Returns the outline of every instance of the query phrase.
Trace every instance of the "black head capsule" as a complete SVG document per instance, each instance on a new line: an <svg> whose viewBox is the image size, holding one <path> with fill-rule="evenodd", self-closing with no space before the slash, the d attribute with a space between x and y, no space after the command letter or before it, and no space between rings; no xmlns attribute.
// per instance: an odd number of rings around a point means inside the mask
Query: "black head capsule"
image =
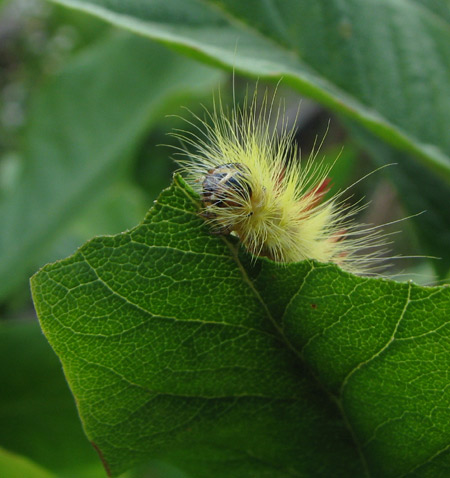
<svg viewBox="0 0 450 478"><path fill-rule="evenodd" d="M202 199L205 207L215 206L220 208L229 207L239 207L241 204L240 199L248 199L251 195L251 189L247 178L249 173L248 168L240 163L226 163L208 171L204 178L202 185Z"/></svg>

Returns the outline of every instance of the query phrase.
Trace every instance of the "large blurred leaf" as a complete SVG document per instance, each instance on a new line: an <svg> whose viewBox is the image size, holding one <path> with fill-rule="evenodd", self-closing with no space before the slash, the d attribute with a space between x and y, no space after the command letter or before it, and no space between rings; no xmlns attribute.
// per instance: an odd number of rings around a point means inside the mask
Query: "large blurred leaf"
<svg viewBox="0 0 450 478"><path fill-rule="evenodd" d="M57 478L53 474L33 463L25 458L2 449L0 449L0 475L4 478Z"/></svg>
<svg viewBox="0 0 450 478"><path fill-rule="evenodd" d="M96 464L96 454L84 436L79 418L74 407L74 401L63 375L60 362L53 353L36 322L15 323L11 321L2 323L0 329L0 380L2 384L2 392L0 396L0 445L31 458L36 462L53 471L64 471L64 476L71 476L72 472L80 474L80 470ZM95 475L91 474L82 474L87 478ZM0 476L6 476L0 472Z"/></svg>
<svg viewBox="0 0 450 478"><path fill-rule="evenodd" d="M149 199L140 188L133 184L130 180L126 181L118 179L109 185L93 200L89 204L89 208L76 217L66 229L53 246L46 254L41 255L42 262L52 262L70 254L87 240L96 235L102 234L112 234L129 229L139 222L148 208ZM170 162L166 156L166 162Z"/></svg>
<svg viewBox="0 0 450 478"><path fill-rule="evenodd" d="M415 2L423 6L423 8L428 10L447 22L450 22L450 5L449 0L415 0Z"/></svg>
<svg viewBox="0 0 450 478"><path fill-rule="evenodd" d="M424 3L390 0L253 0L244 2L237 0L131 0L54 0L59 3L91 13L123 27L173 45L183 51L212 62L234 67L243 72L264 77L284 77L286 82L326 105L353 118L380 137L398 147L414 153L425 164L442 174L450 182L450 97L446 92L450 79L450 29L444 18L435 14L436 8L429 9Z"/></svg>
<svg viewBox="0 0 450 478"><path fill-rule="evenodd" d="M28 274L42 263L42 255L51 245L56 236L70 220L89 207L90 201L123 172L123 164L151 122L161 117L169 101L189 91L201 91L217 80L217 73L179 57L161 47L136 36L116 35L82 53L65 68L63 72L42 88L33 104L25 141L26 161L23 177L14 191L5 197L0 205L2 224L0 235L0 299L17 285L24 282Z"/></svg>
<svg viewBox="0 0 450 478"><path fill-rule="evenodd" d="M158 458L170 461L198 477L376 476L385 478L402 476L445 477L450 467L449 443L450 421L448 381L450 288L429 288L349 275L335 266L303 263L282 267L263 259L252 265L247 255L238 255L235 243L210 234L199 216L196 201L178 176L172 187L163 193L142 224L124 234L93 239L68 259L45 267L32 280L33 296L43 330L61 360L78 405L88 437L94 442L114 476L139 461Z"/></svg>

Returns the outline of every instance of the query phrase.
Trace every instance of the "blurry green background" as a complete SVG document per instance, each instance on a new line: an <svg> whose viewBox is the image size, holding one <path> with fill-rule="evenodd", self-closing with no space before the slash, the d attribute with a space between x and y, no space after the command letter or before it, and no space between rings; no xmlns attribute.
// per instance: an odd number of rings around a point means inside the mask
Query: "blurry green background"
<svg viewBox="0 0 450 478"><path fill-rule="evenodd" d="M190 128L189 124L176 116L189 117L183 106L201 115L220 86L223 102L232 103L232 73L205 65L143 38L117 30L92 17L38 0L0 1L0 259L0 352L1 356L0 433L0 476L104 476L104 470L82 431L72 397L67 387L58 361L41 333L35 318L27 280L38 268L51 261L65 257L94 235L117 233L138 224L162 188L169 186L175 166L170 146L177 142L167 134L174 128ZM387 229L400 232L393 236L393 255L441 255L441 260L416 259L399 261L394 272L402 280L409 278L424 284L442 283L446 278L449 255L445 256L450 225L445 223L441 209L448 209L449 190L424 202L420 189L426 182L432 191L433 176L423 176L421 167L410 166L408 176L395 165L376 173L357 185L351 192L355 201L363 195L371 204L360 219L367 223L381 224L429 209L421 226L413 218ZM285 98L287 114L294 119L301 100L297 136L303 156L307 156L317 138L321 139L328 130L321 152L331 161L341 154L332 176L335 190L344 188L382 164L404 160L382 143L375 141L354 124L341 120L318 104L293 92L282 82L278 89L278 97ZM152 464L128 475L172 477L184 475L162 464ZM235 86L238 99L254 86L255 80L235 76ZM414 177L421 179L412 194L405 195ZM258 88L275 90L275 83L266 85L261 81ZM429 227L438 215L439 230ZM396 193L400 184L404 195ZM40 465L52 472L38 470Z"/></svg>

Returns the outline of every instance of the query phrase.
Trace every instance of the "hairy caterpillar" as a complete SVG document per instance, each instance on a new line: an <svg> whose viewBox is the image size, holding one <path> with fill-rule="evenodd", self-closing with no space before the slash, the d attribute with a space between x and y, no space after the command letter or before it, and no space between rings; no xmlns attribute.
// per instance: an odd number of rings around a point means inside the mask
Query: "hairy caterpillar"
<svg viewBox="0 0 450 478"><path fill-rule="evenodd" d="M238 237L243 246L255 257L264 256L281 263L297 262L308 259L336 263L343 269L356 274L370 274L377 270L384 257L386 240L379 228L360 225L354 221L354 215L366 206L349 206L344 203L343 196L347 189L325 200L331 168L317 158L317 151L312 153L306 161L300 161L300 154L293 140L295 132L294 128L289 128L280 107L274 113L274 100L269 101L266 93L259 107L256 90L252 102L245 101L242 107L236 105L228 115L220 102L214 104L213 111L207 113L209 120L205 121L193 114L195 121L189 123L195 127L195 132L178 131L172 134L180 139L186 147L180 148L181 154L189 158L177 161L186 175L189 183L201 198L203 206L202 215L210 225L213 232L219 234L232 234ZM280 131L273 124L273 118Z"/></svg>

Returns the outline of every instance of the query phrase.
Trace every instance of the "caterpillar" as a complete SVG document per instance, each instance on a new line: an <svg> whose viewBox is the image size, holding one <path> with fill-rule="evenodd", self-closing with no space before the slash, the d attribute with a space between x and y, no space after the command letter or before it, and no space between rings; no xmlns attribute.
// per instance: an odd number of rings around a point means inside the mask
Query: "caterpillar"
<svg viewBox="0 0 450 478"><path fill-rule="evenodd" d="M274 95L269 102L267 91L259 105L256 88L252 100L245 99L242 106L235 104L230 113L225 110L220 99L214 102L212 111L207 110L207 117L203 119L191 112L195 120L186 120L194 127L194 131L178 130L172 133L182 141L182 147L178 148L183 158L177 160L188 182L201 199L202 209L201 213L215 234L237 236L244 247L254 258L263 256L280 263L287 263L311 260L334 263L350 273L366 275L374 274L384 260L386 240L380 228L358 224L354 217L366 205L348 205L343 197L348 188L326 199L332 167L318 158L318 151L313 151L306 161L301 160L299 150L294 140L295 128L289 126L282 107L274 108Z"/></svg>

